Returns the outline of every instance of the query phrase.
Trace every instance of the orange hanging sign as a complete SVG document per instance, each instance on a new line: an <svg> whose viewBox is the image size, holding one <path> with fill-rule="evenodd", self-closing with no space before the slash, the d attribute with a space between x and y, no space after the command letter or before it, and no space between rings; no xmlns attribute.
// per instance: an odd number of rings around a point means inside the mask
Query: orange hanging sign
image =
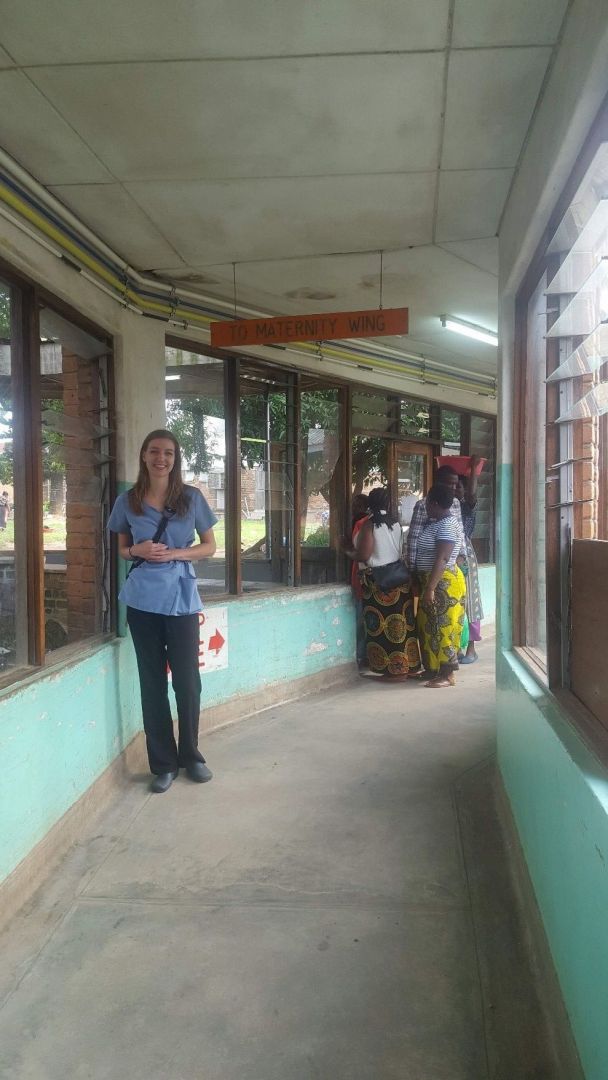
<svg viewBox="0 0 608 1080"><path fill-rule="evenodd" d="M288 316L243 320L211 322L211 345L218 347L239 347L285 343L403 335L408 333L409 308L396 308Z"/></svg>

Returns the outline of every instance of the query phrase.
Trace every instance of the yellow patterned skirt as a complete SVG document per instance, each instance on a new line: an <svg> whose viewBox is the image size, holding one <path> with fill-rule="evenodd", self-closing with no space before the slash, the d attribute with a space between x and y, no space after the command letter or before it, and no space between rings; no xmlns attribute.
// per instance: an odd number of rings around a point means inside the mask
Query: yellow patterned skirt
<svg viewBox="0 0 608 1080"><path fill-rule="evenodd" d="M366 570L362 575L363 616L366 634L366 654L370 670L385 675L402 675L420 672L422 668L415 624L413 595L409 584L400 586L385 593L380 590L374 581L370 571Z"/></svg>
<svg viewBox="0 0 608 1080"><path fill-rule="evenodd" d="M419 601L417 616L418 635L423 659L426 670L443 676L458 669L458 655L465 617L466 582L460 567L456 566L452 569L446 568L435 590L435 604L428 606ZM419 570L418 575L422 594L430 577L430 572Z"/></svg>

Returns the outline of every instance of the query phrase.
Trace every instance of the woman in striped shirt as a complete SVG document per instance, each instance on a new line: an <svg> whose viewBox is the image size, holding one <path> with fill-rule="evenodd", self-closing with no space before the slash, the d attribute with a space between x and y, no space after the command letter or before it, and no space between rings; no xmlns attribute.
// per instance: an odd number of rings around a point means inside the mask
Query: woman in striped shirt
<svg viewBox="0 0 608 1080"><path fill-rule="evenodd" d="M417 618L418 635L425 668L431 673L431 679L425 684L428 688L454 686L454 673L458 668L458 652L464 623L466 587L464 575L457 563L461 540L458 524L451 512L453 497L452 491L440 484L435 484L429 491L426 501L428 520L417 542L416 557L416 573L421 592Z"/></svg>

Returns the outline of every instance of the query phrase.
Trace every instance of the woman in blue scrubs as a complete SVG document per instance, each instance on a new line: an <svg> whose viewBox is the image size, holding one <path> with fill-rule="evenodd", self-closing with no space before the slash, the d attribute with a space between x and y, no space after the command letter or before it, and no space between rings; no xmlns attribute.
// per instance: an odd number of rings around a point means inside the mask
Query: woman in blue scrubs
<svg viewBox="0 0 608 1080"><path fill-rule="evenodd" d="M216 548L213 527L217 520L199 490L183 484L179 441L167 430L156 430L147 435L140 450L139 473L134 487L117 498L108 522L110 530L118 534L119 555L133 564L118 597L127 605L127 620L136 652L139 674L144 727L152 779L151 791L159 793L167 791L183 766L190 779L201 784L213 778L198 747L201 684L199 668L199 612L202 607L192 562L214 555ZM167 665L171 672L178 713L179 743L175 741L168 692Z"/></svg>

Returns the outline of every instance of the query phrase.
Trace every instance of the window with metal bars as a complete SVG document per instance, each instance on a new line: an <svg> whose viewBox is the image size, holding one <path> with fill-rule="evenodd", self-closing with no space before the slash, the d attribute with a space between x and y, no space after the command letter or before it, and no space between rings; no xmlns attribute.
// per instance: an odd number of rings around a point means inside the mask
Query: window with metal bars
<svg viewBox="0 0 608 1080"><path fill-rule="evenodd" d="M110 485L113 461L111 407L111 340L57 299L36 288L6 267L0 285L0 684L8 683L72 649L112 630L110 553L106 525L111 497Z"/></svg>
<svg viewBox="0 0 608 1080"><path fill-rule="evenodd" d="M550 687L569 689L604 727L608 728L608 679L604 657L608 642L602 600L608 578L608 311L608 141L597 144L585 170L572 185L573 192L540 259L536 286L528 290L525 310L518 306L524 343L515 434L520 443L519 498L516 509L516 570L519 574L519 615L516 638L546 674Z"/></svg>

